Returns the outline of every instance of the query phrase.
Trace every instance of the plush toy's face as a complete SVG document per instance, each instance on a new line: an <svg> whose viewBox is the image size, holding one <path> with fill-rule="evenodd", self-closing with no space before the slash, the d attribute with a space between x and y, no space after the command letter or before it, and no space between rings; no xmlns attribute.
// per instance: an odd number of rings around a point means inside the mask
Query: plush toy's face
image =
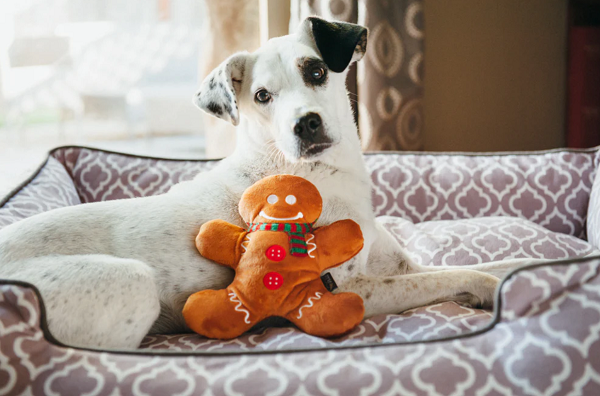
<svg viewBox="0 0 600 396"><path fill-rule="evenodd" d="M277 175L265 178L256 183L245 191L240 202L239 209L240 214L246 223L255 223L259 222L270 223L312 223L316 221L321 213L322 207L322 199L316 187L311 183L300 177L289 175Z"/></svg>

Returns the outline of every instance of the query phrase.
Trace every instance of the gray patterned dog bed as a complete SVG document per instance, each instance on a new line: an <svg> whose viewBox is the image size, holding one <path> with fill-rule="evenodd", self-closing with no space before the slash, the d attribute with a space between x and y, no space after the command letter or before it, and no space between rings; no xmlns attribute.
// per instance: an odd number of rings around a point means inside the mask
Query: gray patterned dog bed
<svg viewBox="0 0 600 396"><path fill-rule="evenodd" d="M385 153L364 156L372 176L374 209L389 232L405 247L414 260L423 265L463 265L513 258L547 258L555 261L518 270L507 277L499 289L495 312L462 307L450 302L410 310L401 314L371 317L346 336L331 341L309 336L292 327L259 329L230 341L209 340L194 334L148 335L137 352L83 350L59 344L47 330L42 300L34 287L24 283L0 280L0 394L77 394L100 395L123 394L300 395L430 394L600 394L600 258L595 255L600 244L600 176L594 182L600 155L597 149L489 155ZM212 161L179 161L138 157L79 147L54 149L45 164L28 180L0 203L0 228L50 209L99 201L162 194L174 184L215 166Z"/></svg>

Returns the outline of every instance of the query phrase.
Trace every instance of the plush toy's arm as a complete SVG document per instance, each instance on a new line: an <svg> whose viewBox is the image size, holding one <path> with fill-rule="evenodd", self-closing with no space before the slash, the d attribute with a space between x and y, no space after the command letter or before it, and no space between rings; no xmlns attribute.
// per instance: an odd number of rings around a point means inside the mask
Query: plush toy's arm
<svg viewBox="0 0 600 396"><path fill-rule="evenodd" d="M355 222L351 220L340 220L329 225L319 228L314 232L321 271L334 267L342 263L347 261L359 253L363 246L364 242L363 236L359 225Z"/></svg>
<svg viewBox="0 0 600 396"><path fill-rule="evenodd" d="M242 228L222 220L212 220L202 225L199 233L196 238L196 246L201 255L208 259L235 269L238 263L243 250L242 245L247 232Z"/></svg>

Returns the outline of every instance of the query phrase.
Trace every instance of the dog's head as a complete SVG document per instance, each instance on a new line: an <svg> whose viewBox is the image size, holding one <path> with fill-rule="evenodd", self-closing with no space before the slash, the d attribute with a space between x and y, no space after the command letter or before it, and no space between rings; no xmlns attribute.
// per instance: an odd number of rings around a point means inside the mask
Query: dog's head
<svg viewBox="0 0 600 396"><path fill-rule="evenodd" d="M208 113L237 125L243 117L249 124L248 132L258 135L250 137L267 145L271 144L293 162L300 160L315 160L346 139L356 139L356 131L345 85L346 71L351 62L360 60L366 51L367 29L355 24L327 21L314 17L305 19L295 34L272 39L254 53L237 53L226 60L206 77L194 99L194 103Z"/></svg>

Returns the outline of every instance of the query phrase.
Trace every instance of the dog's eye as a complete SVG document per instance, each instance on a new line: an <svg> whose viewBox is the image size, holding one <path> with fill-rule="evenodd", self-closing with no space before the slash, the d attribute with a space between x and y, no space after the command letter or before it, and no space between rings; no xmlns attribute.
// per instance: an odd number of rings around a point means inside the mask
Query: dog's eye
<svg viewBox="0 0 600 396"><path fill-rule="evenodd" d="M324 77L325 73L325 71L322 67L319 67L312 69L311 74L312 78L316 80L320 80Z"/></svg>
<svg viewBox="0 0 600 396"><path fill-rule="evenodd" d="M257 91L255 95L255 99L257 102L264 103L269 102L267 101L271 100L271 94L266 90L264 89L260 89L262 90Z"/></svg>

